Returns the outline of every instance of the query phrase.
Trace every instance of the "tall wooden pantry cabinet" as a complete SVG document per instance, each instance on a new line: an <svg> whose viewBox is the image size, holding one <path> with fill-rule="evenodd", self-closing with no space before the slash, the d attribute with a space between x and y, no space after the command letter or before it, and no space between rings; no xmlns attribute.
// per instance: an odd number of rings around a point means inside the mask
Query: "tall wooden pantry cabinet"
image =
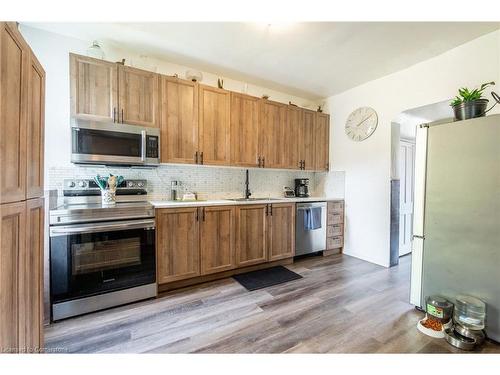
<svg viewBox="0 0 500 375"><path fill-rule="evenodd" d="M32 51L19 32L15 22L0 22L0 353L17 352L39 352L43 346L43 266L44 222L43 173L45 72Z"/></svg>

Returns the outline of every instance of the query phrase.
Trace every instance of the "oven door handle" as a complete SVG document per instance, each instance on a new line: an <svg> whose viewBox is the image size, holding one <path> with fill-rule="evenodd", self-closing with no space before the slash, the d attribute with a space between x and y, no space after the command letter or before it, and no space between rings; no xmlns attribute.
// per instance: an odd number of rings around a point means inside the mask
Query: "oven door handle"
<svg viewBox="0 0 500 375"><path fill-rule="evenodd" d="M142 220L124 221L113 223L109 223L105 224L101 223L65 226L53 227L50 228L50 237L61 236L75 234L92 233L96 233L110 231L117 231L133 229L155 229L155 219L149 219L147 220Z"/></svg>
<svg viewBox="0 0 500 375"><path fill-rule="evenodd" d="M146 158L146 147L147 135L145 130L142 130L141 133L141 161L144 162L145 162Z"/></svg>

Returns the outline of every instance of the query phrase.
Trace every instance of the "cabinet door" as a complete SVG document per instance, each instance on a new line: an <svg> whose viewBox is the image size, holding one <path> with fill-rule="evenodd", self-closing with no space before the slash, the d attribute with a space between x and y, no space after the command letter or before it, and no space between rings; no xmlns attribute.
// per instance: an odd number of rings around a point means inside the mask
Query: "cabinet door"
<svg viewBox="0 0 500 375"><path fill-rule="evenodd" d="M43 346L43 262L44 240L44 202L43 198L26 200L26 246L20 251L19 260L19 344L20 348L29 352L33 350L37 350Z"/></svg>
<svg viewBox="0 0 500 375"><path fill-rule="evenodd" d="M246 205L236 207L236 265L242 267L260 263L267 261L266 240L267 236L266 217L266 209L267 205Z"/></svg>
<svg viewBox="0 0 500 375"><path fill-rule="evenodd" d="M19 320L18 315L18 278L19 258L20 254L24 252L25 245L26 217L25 213L26 207L25 202L19 202L0 205L0 309L1 313L0 326L0 352L9 351L17 351L18 345L18 326Z"/></svg>
<svg viewBox="0 0 500 375"><path fill-rule="evenodd" d="M267 218L268 222L268 260L273 261L281 259L293 257L295 253L295 203L284 203L282 204L274 204L270 205L269 214Z"/></svg>
<svg viewBox="0 0 500 375"><path fill-rule="evenodd" d="M0 203L6 203L24 200L26 196L26 165L27 97L27 80L29 49L13 24L9 23L0 23L1 30L0 41L0 150Z"/></svg>
<svg viewBox="0 0 500 375"><path fill-rule="evenodd" d="M316 112L308 110L303 110L304 114L304 120L302 124L302 129L300 139L300 149L301 159L306 170L315 170L315 155L316 151L314 148L314 136L316 117Z"/></svg>
<svg viewBox="0 0 500 375"><path fill-rule="evenodd" d="M204 164L223 165L228 165L230 161L230 92L228 91L212 87L200 85L199 88L199 141L200 163Z"/></svg>
<svg viewBox="0 0 500 375"><path fill-rule="evenodd" d="M201 210L200 233L201 265L201 275L225 271L234 268L235 262L234 245L235 223L235 207L231 206L221 206L217 207L203 207Z"/></svg>
<svg viewBox="0 0 500 375"><path fill-rule="evenodd" d="M315 170L322 171L328 171L329 167L329 115L321 113L316 113L315 129L314 134L315 163Z"/></svg>
<svg viewBox="0 0 500 375"><path fill-rule="evenodd" d="M161 110L162 119L161 124L161 162L182 163L196 163L196 157L195 155L198 150L198 85L194 82L182 80L172 77L162 76L161 81L161 93L162 97Z"/></svg>
<svg viewBox="0 0 500 375"><path fill-rule="evenodd" d="M26 198L29 199L43 196L44 160L44 119L45 115L44 111L45 105L45 72L33 53L31 53L29 62L28 85L28 115L27 138L27 179Z"/></svg>
<svg viewBox="0 0 500 375"><path fill-rule="evenodd" d="M287 117L287 106L283 104L266 100L261 100L261 118L259 135L260 137L260 154L264 159L263 166L271 168L286 168L285 156L285 136Z"/></svg>
<svg viewBox="0 0 500 375"><path fill-rule="evenodd" d="M259 166L258 160L259 154L259 135L260 98L250 96L231 92L231 123L230 127L231 151L231 165L242 166L255 167Z"/></svg>
<svg viewBox="0 0 500 375"><path fill-rule="evenodd" d="M183 208L181 209L158 209L156 212L156 226L157 239L156 243L157 251L157 279L159 284L194 277L200 275L199 236L198 208Z"/></svg>
<svg viewBox="0 0 500 375"><path fill-rule="evenodd" d="M301 134L304 118L304 111L300 108L289 105L287 111L287 128L285 134L285 164L287 168L294 169L301 169L301 156L300 152Z"/></svg>
<svg viewBox="0 0 500 375"><path fill-rule="evenodd" d="M93 58L72 54L70 54L70 90L71 116L77 118L95 121L105 121L109 122L118 121L117 82L117 64Z"/></svg>
<svg viewBox="0 0 500 375"><path fill-rule="evenodd" d="M159 80L159 75L155 73L121 65L118 65L118 71L119 115L119 122L128 124L152 127L160 127L160 103Z"/></svg>

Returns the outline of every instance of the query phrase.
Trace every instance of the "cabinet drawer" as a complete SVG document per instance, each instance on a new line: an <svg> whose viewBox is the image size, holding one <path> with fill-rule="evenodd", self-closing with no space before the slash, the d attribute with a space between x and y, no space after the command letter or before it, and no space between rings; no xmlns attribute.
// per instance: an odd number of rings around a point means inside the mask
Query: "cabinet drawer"
<svg viewBox="0 0 500 375"><path fill-rule="evenodd" d="M343 236L334 236L336 237L327 238L327 249L331 249L338 248L343 246Z"/></svg>
<svg viewBox="0 0 500 375"><path fill-rule="evenodd" d="M331 202L328 202L328 213L339 213L343 212L344 208L344 202L342 201L335 201Z"/></svg>
<svg viewBox="0 0 500 375"><path fill-rule="evenodd" d="M336 224L332 225L329 225L327 228L327 237L342 236L343 234L343 228L342 224Z"/></svg>
<svg viewBox="0 0 500 375"><path fill-rule="evenodd" d="M327 225L331 225L344 223L343 222L343 214L341 213L331 213L329 212L327 216Z"/></svg>

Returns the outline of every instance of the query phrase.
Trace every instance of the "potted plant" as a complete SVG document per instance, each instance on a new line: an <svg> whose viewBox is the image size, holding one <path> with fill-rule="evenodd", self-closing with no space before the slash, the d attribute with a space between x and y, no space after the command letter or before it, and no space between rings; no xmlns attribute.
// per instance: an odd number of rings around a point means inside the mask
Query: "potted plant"
<svg viewBox="0 0 500 375"><path fill-rule="evenodd" d="M459 95L454 98L450 105L452 106L456 120L463 120L477 117L481 117L485 115L488 103L488 99L482 98L483 91L489 86L494 85L496 82L487 82L489 83L484 83L478 88L471 90L467 88L460 88L458 91Z"/></svg>

